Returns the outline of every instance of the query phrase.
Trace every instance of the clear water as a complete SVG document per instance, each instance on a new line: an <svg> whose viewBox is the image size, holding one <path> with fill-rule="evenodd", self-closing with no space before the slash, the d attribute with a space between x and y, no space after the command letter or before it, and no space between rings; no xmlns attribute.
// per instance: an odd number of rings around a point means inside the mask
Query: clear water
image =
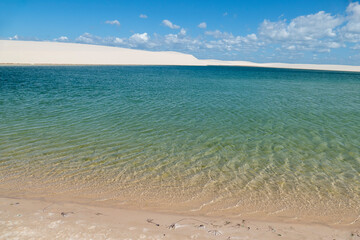
<svg viewBox="0 0 360 240"><path fill-rule="evenodd" d="M360 214L360 74L353 73L234 67L76 66L43 67L0 67L0 194L9 196L26 196L59 199L79 199L90 203L212 215L273 216L285 218L307 218L333 222L354 223Z"/></svg>

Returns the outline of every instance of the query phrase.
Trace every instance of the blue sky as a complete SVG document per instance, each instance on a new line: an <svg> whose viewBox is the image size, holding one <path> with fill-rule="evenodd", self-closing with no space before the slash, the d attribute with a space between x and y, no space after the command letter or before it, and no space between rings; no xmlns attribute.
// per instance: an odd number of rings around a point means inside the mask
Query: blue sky
<svg viewBox="0 0 360 240"><path fill-rule="evenodd" d="M337 0L288 0L218 1L204 0L162 1L141 0L125 1L106 0L100 1L82 1L78 0L68 1L38 1L0 0L0 38L5 39L73 42L106 45L157 51L162 50L178 51L192 54L199 58L213 58L225 60L245 60L257 62L320 63L360 65L360 5L357 1Z"/></svg>

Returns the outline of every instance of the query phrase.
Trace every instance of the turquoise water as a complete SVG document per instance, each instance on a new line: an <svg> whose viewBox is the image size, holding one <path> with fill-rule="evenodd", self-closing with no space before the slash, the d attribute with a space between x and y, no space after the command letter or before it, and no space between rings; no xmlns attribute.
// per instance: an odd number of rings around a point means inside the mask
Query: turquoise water
<svg viewBox="0 0 360 240"><path fill-rule="evenodd" d="M0 193L15 196L40 196L44 198L65 198L69 196L92 202L131 206L168 211L191 212L218 215L260 214L290 217L322 216L326 218L340 214L346 223L354 221L360 214L360 75L355 73L233 67L78 66L0 67Z"/></svg>

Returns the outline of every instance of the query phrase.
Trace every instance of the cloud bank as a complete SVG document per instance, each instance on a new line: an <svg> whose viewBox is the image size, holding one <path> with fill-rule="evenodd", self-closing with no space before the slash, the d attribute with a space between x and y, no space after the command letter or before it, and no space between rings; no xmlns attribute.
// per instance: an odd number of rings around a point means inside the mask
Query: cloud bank
<svg viewBox="0 0 360 240"><path fill-rule="evenodd" d="M211 29L201 32L196 36L192 35L191 27L196 27L202 29L208 29L207 23L203 22L183 28L166 19L160 23L171 30L171 33L161 35L156 33L142 32L133 32L129 37L109 36L103 37L94 35L90 33L84 33L74 39L63 36L53 39L53 41L65 41L92 44L106 45L149 50L157 50L162 51L166 50L183 52L192 54L200 58L216 58L228 60L246 60L262 62L275 61L293 62L291 61L316 62L322 61L328 63L350 64L355 63L360 64L360 23L360 4L356 2L351 2L340 16L322 11L289 19L275 20L265 19L259 23L257 30L244 35L240 34L235 34L217 29ZM105 24L120 26L120 22L116 20L107 20ZM147 18L146 14L140 14L139 18ZM16 35L10 39L24 39ZM338 54L338 49L346 54Z"/></svg>

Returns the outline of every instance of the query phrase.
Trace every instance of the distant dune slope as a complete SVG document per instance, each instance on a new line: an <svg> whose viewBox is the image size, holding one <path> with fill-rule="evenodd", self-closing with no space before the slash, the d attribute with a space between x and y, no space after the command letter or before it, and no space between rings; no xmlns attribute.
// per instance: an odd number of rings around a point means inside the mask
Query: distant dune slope
<svg viewBox="0 0 360 240"><path fill-rule="evenodd" d="M105 46L71 43L48 42L32 41L22 41L0 40L0 64L78 64L113 65L197 65L205 65L192 55L175 52L157 52L147 51Z"/></svg>
<svg viewBox="0 0 360 240"><path fill-rule="evenodd" d="M158 52L131 49L115 47L94 45L85 44L52 42L30 41L0 40L0 64L27 65L50 65L54 64L59 65L71 65L75 64L82 65L182 65L205 66L209 65L232 66L243 66L258 67L281 68L344 71L351 71L360 72L360 66L338 65L299 64L273 63L256 63L244 61L200 60L189 54L168 51Z"/></svg>

